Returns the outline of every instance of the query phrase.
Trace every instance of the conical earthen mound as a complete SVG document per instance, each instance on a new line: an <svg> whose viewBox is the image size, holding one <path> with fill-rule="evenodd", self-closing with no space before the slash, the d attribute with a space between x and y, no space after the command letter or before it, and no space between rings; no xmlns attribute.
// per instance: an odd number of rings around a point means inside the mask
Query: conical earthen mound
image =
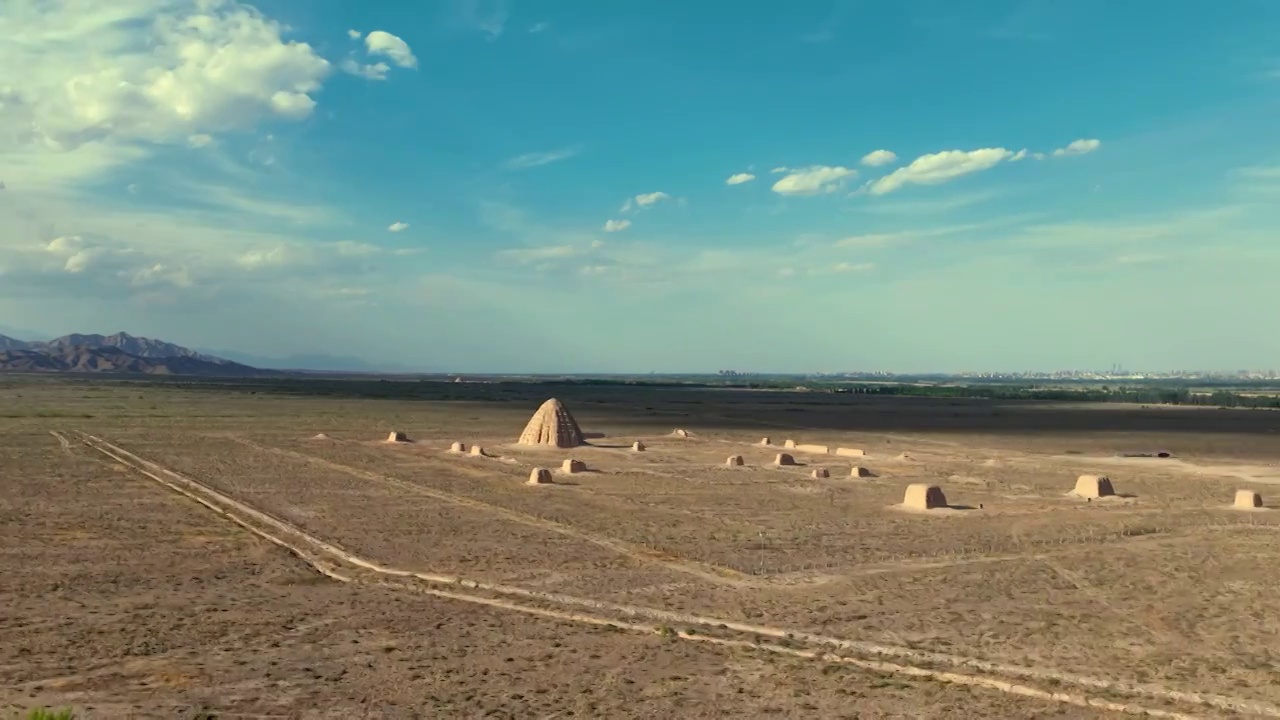
<svg viewBox="0 0 1280 720"><path fill-rule="evenodd" d="M539 445L563 448L571 448L584 444L583 434L573 417L558 399L552 398L542 404L532 417L521 434L518 443L525 445Z"/></svg>

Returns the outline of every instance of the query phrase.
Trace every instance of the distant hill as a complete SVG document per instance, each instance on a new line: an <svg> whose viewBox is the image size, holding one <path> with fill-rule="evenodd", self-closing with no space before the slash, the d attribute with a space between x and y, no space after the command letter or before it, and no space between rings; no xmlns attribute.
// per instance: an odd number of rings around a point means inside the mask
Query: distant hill
<svg viewBox="0 0 1280 720"><path fill-rule="evenodd" d="M106 336L94 334L71 334L48 341L23 341L0 335L0 371L31 372L137 373L142 374L242 377L280 375L277 371L265 370L196 352L187 348L163 341L132 336L122 332Z"/></svg>
<svg viewBox="0 0 1280 720"><path fill-rule="evenodd" d="M224 363L229 361L219 358L202 354L184 347L163 341L133 336L123 332L105 336L96 334L70 334L42 343L29 343L29 349L47 349L77 347L104 348L117 348L131 355L144 358L171 358L178 357L199 359L215 363Z"/></svg>
<svg viewBox="0 0 1280 720"><path fill-rule="evenodd" d="M262 370L230 361L211 362L197 357L144 357L131 354L114 347L71 346L38 350L0 350L0 371L21 372L133 373L140 374L213 376L218 377L244 377L278 375L276 371Z"/></svg>
<svg viewBox="0 0 1280 720"><path fill-rule="evenodd" d="M0 335L0 351L28 349L30 343L3 335Z"/></svg>

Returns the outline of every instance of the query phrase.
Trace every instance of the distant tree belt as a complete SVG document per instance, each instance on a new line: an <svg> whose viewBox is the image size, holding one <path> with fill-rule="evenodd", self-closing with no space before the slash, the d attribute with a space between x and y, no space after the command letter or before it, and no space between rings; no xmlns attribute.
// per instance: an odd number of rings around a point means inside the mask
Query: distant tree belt
<svg viewBox="0 0 1280 720"><path fill-rule="evenodd" d="M1085 384L1048 386L999 381L967 385L902 383L881 385L870 382L827 380L814 381L801 378L715 382L673 381L667 378L646 380L629 377L519 381L502 379L478 384L448 382L437 379L272 378L228 379L185 377L152 377L134 380L98 378L66 378L62 381L77 384L119 384L179 387L185 390L282 395L505 402L538 396L550 388L588 387L597 400L602 389L613 387L622 392L637 388L674 390L723 390L746 389L789 391L799 389L817 393L936 398L1158 404L1280 409L1280 383L1259 381L1232 383L1232 388L1214 387L1213 381L1155 381L1119 386ZM669 404L701 402L695 395L679 398L668 395L662 401Z"/></svg>
<svg viewBox="0 0 1280 720"><path fill-rule="evenodd" d="M1051 388L985 385L975 386L945 386L887 385L859 387L849 390L854 394L890 396L991 399L1002 400L1030 400L1084 402L1109 402L1143 404L1161 404L1255 408L1280 408L1280 395L1252 394L1247 395L1227 390L1216 390L1210 393L1194 393L1185 388L1149 387L1121 388Z"/></svg>

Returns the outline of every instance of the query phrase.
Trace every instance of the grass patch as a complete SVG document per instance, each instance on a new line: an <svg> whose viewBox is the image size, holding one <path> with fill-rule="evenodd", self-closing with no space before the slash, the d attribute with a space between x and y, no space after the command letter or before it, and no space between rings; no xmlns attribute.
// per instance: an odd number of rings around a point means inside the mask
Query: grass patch
<svg viewBox="0 0 1280 720"><path fill-rule="evenodd" d="M26 716L26 720L75 720L75 714L71 709L67 708L55 710L46 708L34 708Z"/></svg>

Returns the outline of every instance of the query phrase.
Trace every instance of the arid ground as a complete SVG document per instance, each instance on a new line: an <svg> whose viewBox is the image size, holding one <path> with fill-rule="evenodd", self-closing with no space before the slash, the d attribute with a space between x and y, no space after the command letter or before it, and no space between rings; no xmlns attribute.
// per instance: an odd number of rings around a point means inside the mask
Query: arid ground
<svg viewBox="0 0 1280 720"><path fill-rule="evenodd" d="M1280 412L868 398L851 395L576 386L379 383L242 384L133 382L0 376L0 717L37 706L74 707L82 718L267 717L329 718L1082 717L1143 713L1173 717L1280 717L1280 511L1227 510L1237 488L1252 488L1280 507ZM533 409L554 394L595 437L588 448L545 450L512 445ZM779 448L759 446L762 437L865 449L865 459L796 452L797 467L769 466ZM914 514L894 507L915 481L939 485L955 509ZM1121 497L1090 502L1065 495L1080 473L1108 474ZM555 485L525 485L534 466L555 469ZM448 452L453 440L485 447L485 458ZM585 461L589 471L566 476L557 469L567 457ZM1119 453L1159 450L1171 458L1122 458ZM382 443L391 430L403 430L413 443ZM854 463L874 477L850 478ZM747 465L723 467L737 453Z"/></svg>

